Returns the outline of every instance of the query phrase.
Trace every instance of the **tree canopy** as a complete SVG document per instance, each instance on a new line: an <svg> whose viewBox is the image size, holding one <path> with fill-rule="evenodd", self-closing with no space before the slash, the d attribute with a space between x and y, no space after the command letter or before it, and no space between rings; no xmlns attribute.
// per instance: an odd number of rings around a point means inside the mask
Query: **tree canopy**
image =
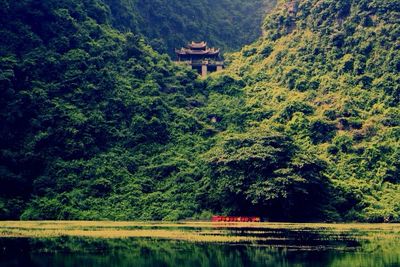
<svg viewBox="0 0 400 267"><path fill-rule="evenodd" d="M216 45L234 50L256 38L258 30L254 26L263 16L257 0L240 4L233 0L191 2L184 6L176 1L79 0L1 0L0 8L0 219L180 220L185 218L204 219L214 213L232 215L257 215L270 220L311 221L400 221L400 111L399 0L304 0L282 1L265 18L262 37L239 51L226 56L227 69L201 80L193 70L174 65L169 56L161 53L188 39L204 38ZM237 20L231 20L236 13L240 14Z"/></svg>

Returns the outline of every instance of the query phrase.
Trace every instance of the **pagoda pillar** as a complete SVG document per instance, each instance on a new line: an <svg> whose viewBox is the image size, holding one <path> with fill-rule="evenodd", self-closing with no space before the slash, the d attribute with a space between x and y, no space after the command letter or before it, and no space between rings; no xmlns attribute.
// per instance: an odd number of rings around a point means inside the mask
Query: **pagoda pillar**
<svg viewBox="0 0 400 267"><path fill-rule="evenodd" d="M207 63L203 62L202 64L201 71L201 75L204 79L207 75L208 67L207 68Z"/></svg>

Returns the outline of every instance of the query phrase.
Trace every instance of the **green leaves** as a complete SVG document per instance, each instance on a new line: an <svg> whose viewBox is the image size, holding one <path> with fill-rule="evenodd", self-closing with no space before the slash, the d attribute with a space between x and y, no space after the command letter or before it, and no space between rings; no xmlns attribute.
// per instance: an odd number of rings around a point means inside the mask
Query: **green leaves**
<svg viewBox="0 0 400 267"><path fill-rule="evenodd" d="M9 196L7 190L0 191L0 197L7 199L0 212L0 217L17 218L22 214L22 208L9 211L9 205L20 199L29 205L21 217L28 219L116 219L135 219L147 217L143 200L147 198L147 194L160 194L177 189L172 181L162 189L152 172L142 170L146 167L157 169L159 163L152 163L151 159L166 150L173 150L180 136L193 134L202 129L198 122L195 127L182 126L179 121L195 121L188 112L188 98L193 98L199 84L195 80L197 76L173 66L168 57L158 55L145 42L139 32L123 33L112 27L109 7L101 0L81 1L72 0L64 1L45 0L36 5L31 0L9 2L9 12L0 18L2 35L9 37L0 42L1 51L7 54L0 56L1 116L0 165L2 185L14 194ZM186 207L165 207L162 217L154 211L150 212L153 219L172 218L194 214L192 203ZM184 171L180 173L165 171L160 173L165 179L189 181L196 174ZM194 188L183 188L178 189L188 195L177 201L192 201L194 197L187 193ZM165 159L161 166L175 166ZM169 192L166 201L174 201L174 196ZM149 181L147 187L139 181ZM188 146L183 154L193 148ZM159 198L148 198L155 202Z"/></svg>
<svg viewBox="0 0 400 267"><path fill-rule="evenodd" d="M221 140L205 155L211 168L209 185L211 193L210 200L219 202L219 208L230 207L233 213L246 214L250 212L273 219L295 219L318 217L317 212L325 202L321 194L328 186L327 181L322 174L325 165L323 161L307 156L303 148L296 146L290 138L265 126L249 129L246 133L240 134L228 133L219 137ZM295 211L303 205L307 206L308 210L300 214ZM312 203L317 197L320 201L318 205Z"/></svg>
<svg viewBox="0 0 400 267"><path fill-rule="evenodd" d="M245 2L236 0L222 0L211 3L209 1L201 0L193 2L188 2L183 5L178 1L152 0L154 1L138 1L135 5L139 11L139 19L142 21L140 29L143 34L150 40L158 39L157 46L161 52L174 56L174 49L179 47L193 40L204 40L210 43L210 45L218 47L224 50L237 50L242 46L256 40L261 35L260 26L266 10L271 9L275 1L250 0ZM107 0L110 2L118 2L112 4L111 7L115 8L119 1L115 1ZM120 16L121 10L115 15ZM121 23L127 24L126 20ZM161 25L159 28L154 25Z"/></svg>
<svg viewBox="0 0 400 267"><path fill-rule="evenodd" d="M257 42L230 56L230 66L224 73L240 79L246 83L242 92L241 99L250 112L259 112L264 120L251 120L252 116L245 117L240 132L243 136L252 132L254 128L267 125L286 136L293 147L292 154L288 154L286 164L275 166L274 172L253 174L257 169L255 164L264 150L266 154L271 149L260 145L233 146L230 150L219 150L219 155L229 154L231 159L244 162L241 166L252 166L236 176L237 171L227 174L233 164L220 167L224 182L235 176L237 181L256 181L248 192L257 200L253 203L262 203L263 198L268 199L268 205L280 206L282 213L289 211L285 216L301 218L304 214L297 214L291 203L296 199L325 199L320 196L311 196L310 192L324 192L332 198L326 200L320 215L337 220L398 221L397 206L383 197L383 192L389 192L387 198L396 199L399 193L385 188L398 188L398 164L393 161L399 148L398 115L399 105L397 44L394 37L399 36L399 25L393 19L399 12L393 1L366 1L362 0L332 1L305 0L295 1L298 5L281 1L276 9L267 16L264 25L264 37ZM266 55L262 56L263 49L267 50ZM235 194L235 198L244 198ZM222 134L220 138L228 138Z"/></svg>
<svg viewBox="0 0 400 267"><path fill-rule="evenodd" d="M200 81L194 71L173 65L168 55L160 55L150 47L140 31L162 51L203 37L216 46L235 48L256 37L259 28L253 27L263 14L258 0L238 4L236 0L216 1L210 11L207 1L195 1L183 6L175 1L88 0L1 1L0 18L0 182L0 219L60 219L177 220L190 217L199 218L215 212L240 215L257 215L274 220L357 220L377 222L399 220L400 146L399 88L398 24L395 18L398 11L395 0L300 1L292 8L283 4L266 18L262 39L227 58L230 66L221 73Z"/></svg>

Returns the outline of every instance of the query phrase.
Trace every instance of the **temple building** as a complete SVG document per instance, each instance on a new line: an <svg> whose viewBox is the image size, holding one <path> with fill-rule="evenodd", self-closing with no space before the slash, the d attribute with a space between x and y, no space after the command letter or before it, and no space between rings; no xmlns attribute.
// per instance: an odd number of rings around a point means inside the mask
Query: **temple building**
<svg viewBox="0 0 400 267"><path fill-rule="evenodd" d="M185 64L196 70L202 77L206 77L209 72L219 71L223 69L224 63L220 57L220 50L218 49L208 47L206 42L192 42L185 47L180 49L175 50L177 57L178 61L177 62L181 64Z"/></svg>

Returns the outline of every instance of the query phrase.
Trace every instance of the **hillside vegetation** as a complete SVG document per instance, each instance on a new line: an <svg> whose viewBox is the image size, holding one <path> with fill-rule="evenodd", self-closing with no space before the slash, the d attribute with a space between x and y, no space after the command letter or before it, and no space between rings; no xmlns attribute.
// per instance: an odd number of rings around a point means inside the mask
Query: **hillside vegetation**
<svg viewBox="0 0 400 267"><path fill-rule="evenodd" d="M235 0L223 0L213 1L207 0L187 1L183 2L175 0L103 0L110 9L112 26L123 32L130 31L139 32L145 37L147 42L157 51L161 53L166 53L175 58L175 49L184 46L191 41L207 41L209 45L218 47L225 51L235 51L240 50L242 46L251 43L261 36L261 25L267 11L271 10L276 4L276 0L249 0L245 1Z"/></svg>
<svg viewBox="0 0 400 267"><path fill-rule="evenodd" d="M188 158L193 149L190 143L196 141L196 135L203 135L201 124L185 111L196 101L196 91L201 83L191 71L175 68L167 56L160 56L144 43L143 38L135 32L122 33L111 26L113 18L108 6L100 0L73 1L46 0L42 1L25 0L21 1L1 1L0 28L1 41L0 110L0 149L0 215L1 219L18 218L41 219L162 219L176 208L170 205L174 200L188 202L185 195L188 187L192 188L190 179L174 188L181 191L180 195L173 193L162 195L159 191L170 186L162 179L176 169L162 161L168 156L174 162L182 162L189 173L192 165ZM189 156L180 158L175 149L177 143L184 147ZM153 206L158 209L150 212Z"/></svg>
<svg viewBox="0 0 400 267"><path fill-rule="evenodd" d="M372 1L355 0L337 1L302 0L279 4L276 10L267 17L264 23L264 37L230 57L230 66L225 75L246 84L238 97L242 102L241 106L229 105L232 112L244 114L241 127L227 131L220 135L220 144L212 150L219 151L211 163L221 165L217 177L230 186L219 189L234 195L233 201L238 201L242 195L246 206L253 204L264 204L269 212L272 207L279 207L279 213L289 210L288 214L297 216L296 211L303 215L319 205L322 209L318 214L333 220L390 221L400 220L400 107L400 62L399 43L400 31L399 16L400 2L396 0ZM289 158L269 157L278 151L290 151L297 146L297 151ZM280 205L273 204L281 198ZM271 142L278 135L281 139ZM282 209L283 202L289 205Z"/></svg>
<svg viewBox="0 0 400 267"><path fill-rule="evenodd" d="M203 9L199 1L184 5L185 12L171 11L180 6L160 2L153 10L154 14L142 11L159 1L140 2L108 0L28 0L14 1L2 0L0 7L0 219L169 220L209 218L210 214L258 215L270 220L313 221L400 221L400 107L399 0L303 0L280 3L264 20L262 38L227 57L228 68L203 80L190 70L174 66L169 57L154 51L149 42L159 51L195 35L221 46L236 48L256 35L242 33L246 27L228 27L225 32L209 19L234 7L237 2L225 0L213 4L215 9ZM191 16L186 10L195 10L206 17L210 28L198 27L210 36L190 30L194 25L181 31L177 25L186 25ZM160 16L166 29L158 27L156 16ZM247 12L237 9L245 19ZM229 40L236 35L238 44ZM171 36L172 29L181 34ZM258 14L248 20L256 21Z"/></svg>
<svg viewBox="0 0 400 267"><path fill-rule="evenodd" d="M245 1L237 0L224 0L212 1L208 0L186 1L184 2L176 0L144 0L140 1L136 0L136 5L139 12L141 25L140 29L152 45L157 51L164 52L174 56L174 49L183 46L190 41L200 41L205 40L211 45L222 49L226 51L239 50L243 45L253 43L261 34L261 27L262 21L267 11L271 9L275 4L277 0L249 0Z"/></svg>

